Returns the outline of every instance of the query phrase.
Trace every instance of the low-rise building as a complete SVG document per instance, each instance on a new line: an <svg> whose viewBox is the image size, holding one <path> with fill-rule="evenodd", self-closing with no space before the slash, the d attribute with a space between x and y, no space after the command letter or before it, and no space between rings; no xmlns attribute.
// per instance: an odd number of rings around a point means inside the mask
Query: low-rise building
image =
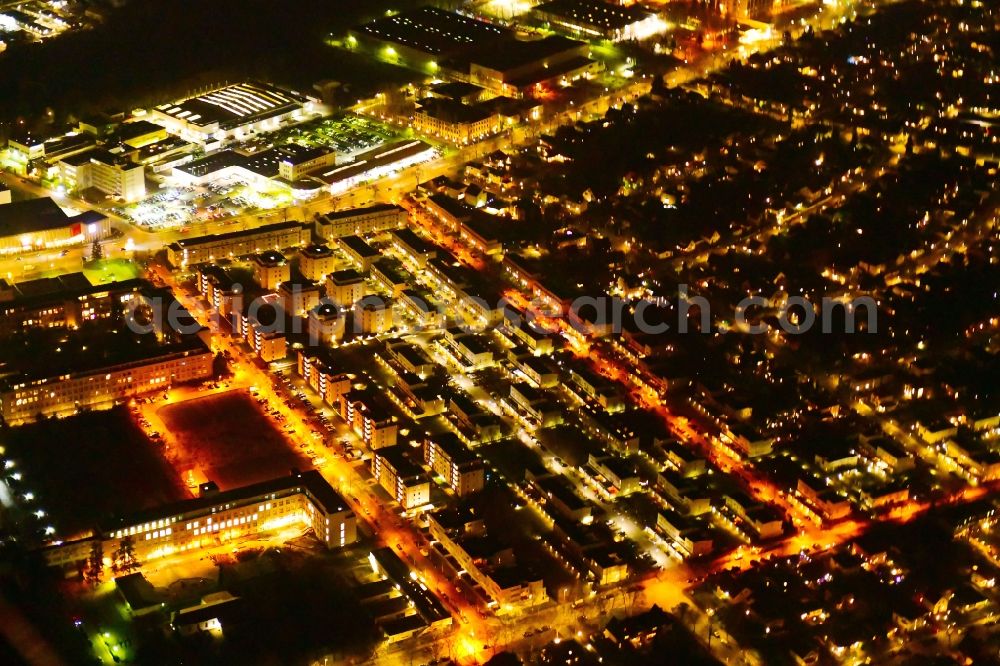
<svg viewBox="0 0 1000 666"><path fill-rule="evenodd" d="M362 439L367 447L374 451L379 449L396 445L398 433L398 423L390 408L382 397L369 390L352 390L340 397L340 415L349 424Z"/></svg>
<svg viewBox="0 0 1000 666"><path fill-rule="evenodd" d="M246 307L231 314L233 333L244 339L256 353L263 362L268 363L282 359L287 355L287 340L278 317L282 314L270 305L259 308Z"/></svg>
<svg viewBox="0 0 1000 666"><path fill-rule="evenodd" d="M311 348L298 351L297 360L297 369L299 374L314 391L329 405L339 407L341 397L352 389L349 377L337 369L322 349Z"/></svg>
<svg viewBox="0 0 1000 666"><path fill-rule="evenodd" d="M66 157L58 163L60 176L69 190L84 190L92 187L121 201L132 202L144 198L146 193L144 167L140 164L134 164L125 156L100 149L96 149L84 153Z"/></svg>
<svg viewBox="0 0 1000 666"><path fill-rule="evenodd" d="M357 269L363 273L367 273L371 268L372 264L382 254L363 240L360 236L354 235L338 237L337 242L339 247L351 261Z"/></svg>
<svg viewBox="0 0 1000 666"><path fill-rule="evenodd" d="M163 347L133 360L107 365L102 363L86 369L66 368L58 372L41 374L28 372L7 375L0 383L0 415L6 424L11 425L33 420L37 417L70 412L80 408L110 404L143 394L167 388L174 384L207 379L213 375L213 354L199 338L191 337L181 343Z"/></svg>
<svg viewBox="0 0 1000 666"><path fill-rule="evenodd" d="M44 197L0 205L0 253L17 253L89 243L109 237L111 229L109 218L99 213L90 211L73 216L67 215L51 198Z"/></svg>
<svg viewBox="0 0 1000 666"><path fill-rule="evenodd" d="M236 282L223 267L213 264L203 264L198 267L198 287L200 292L219 314L226 317L230 316L234 310L241 310L243 306L244 287Z"/></svg>
<svg viewBox="0 0 1000 666"><path fill-rule="evenodd" d="M430 97L420 101L413 117L413 128L418 132L432 136L454 144L468 144L497 133L504 128L499 114L487 108L467 105L455 100Z"/></svg>
<svg viewBox="0 0 1000 666"><path fill-rule="evenodd" d="M313 171L336 164L337 153L334 149L324 146L317 146L308 148L294 144L287 144L280 147L279 170L280 177L290 182L294 182Z"/></svg>
<svg viewBox="0 0 1000 666"><path fill-rule="evenodd" d="M356 332L368 335L378 335L389 331L393 326L392 302L376 296L369 295L363 298L356 303L353 310Z"/></svg>
<svg viewBox="0 0 1000 666"><path fill-rule="evenodd" d="M394 259L386 257L378 260L371 264L371 276L375 283L385 290L393 298L398 298L409 285L408 278L403 268L402 264Z"/></svg>
<svg viewBox="0 0 1000 666"><path fill-rule="evenodd" d="M315 392L330 406L339 407L340 403L340 398L351 390L351 383L349 377L337 369L328 357L321 349L312 348L299 351L297 357L297 367L298 373Z"/></svg>
<svg viewBox="0 0 1000 666"><path fill-rule="evenodd" d="M390 238L393 248L403 256L404 260L416 268L421 269L425 267L428 260L435 256L435 247L421 238L411 230L406 228L390 231Z"/></svg>

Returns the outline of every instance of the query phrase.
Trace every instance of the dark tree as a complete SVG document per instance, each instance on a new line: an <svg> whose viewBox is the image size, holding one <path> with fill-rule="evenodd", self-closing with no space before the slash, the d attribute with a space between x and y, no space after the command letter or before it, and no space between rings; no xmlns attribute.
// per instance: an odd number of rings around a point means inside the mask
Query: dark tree
<svg viewBox="0 0 1000 666"><path fill-rule="evenodd" d="M113 567L115 571L127 574L131 573L139 568L140 564L136 558L134 541L131 536L126 536L121 539L118 547L113 554Z"/></svg>
<svg viewBox="0 0 1000 666"><path fill-rule="evenodd" d="M94 586L99 585L103 577L103 545L101 540L97 537L94 541L84 569L84 581Z"/></svg>

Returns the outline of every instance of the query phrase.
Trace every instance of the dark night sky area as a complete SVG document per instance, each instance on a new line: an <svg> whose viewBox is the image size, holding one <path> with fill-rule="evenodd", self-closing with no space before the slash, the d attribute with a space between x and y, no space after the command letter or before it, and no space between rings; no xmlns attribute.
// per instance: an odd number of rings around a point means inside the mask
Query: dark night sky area
<svg viewBox="0 0 1000 666"><path fill-rule="evenodd" d="M19 115L31 116L51 107L59 121L68 114L99 110L127 110L132 106L146 105L188 92L195 86L252 77L307 87L317 80L351 75L362 60L323 44L324 36L331 32L341 37L347 28L384 12L387 5L397 9L422 3L375 0L135 0L121 9L112 11L107 21L96 29L70 33L41 44L16 45L0 57L0 119L7 120Z"/></svg>

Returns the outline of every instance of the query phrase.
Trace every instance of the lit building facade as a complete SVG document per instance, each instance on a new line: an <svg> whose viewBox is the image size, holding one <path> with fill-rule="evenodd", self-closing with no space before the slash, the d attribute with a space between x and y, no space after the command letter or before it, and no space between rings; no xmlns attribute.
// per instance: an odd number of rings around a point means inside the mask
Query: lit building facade
<svg viewBox="0 0 1000 666"><path fill-rule="evenodd" d="M481 460L471 451L452 432L428 438L424 443L424 462L440 477L445 480L449 487L459 496L465 495L482 489L485 481L485 469Z"/></svg>
<svg viewBox="0 0 1000 666"><path fill-rule="evenodd" d="M259 253L271 249L301 246L312 238L310 226L297 222L289 222L262 226L251 230L204 236L180 240L167 245L167 257L172 266L179 267L211 262L218 259Z"/></svg>
<svg viewBox="0 0 1000 666"><path fill-rule="evenodd" d="M129 538L133 541L136 558L140 562L175 553L210 548L243 538L294 529L311 529L318 540L328 548L338 548L357 542L356 516L343 499L316 470L312 470L222 492L211 489L204 490L202 496L113 520L98 529L93 537L48 547L43 553L50 566L76 566L88 558L94 538L102 540L105 554L117 549L123 539Z"/></svg>
<svg viewBox="0 0 1000 666"><path fill-rule="evenodd" d="M94 150L59 161L60 176L69 190L82 190L93 187L104 193L126 202L138 201L146 196L144 167L133 163L124 156L116 155L104 150Z"/></svg>
<svg viewBox="0 0 1000 666"><path fill-rule="evenodd" d="M430 483L420 468L406 457L405 450L402 446L390 446L375 451L372 458L372 470L375 480L405 509L413 509L429 503Z"/></svg>
<svg viewBox="0 0 1000 666"><path fill-rule="evenodd" d="M268 250L253 256L252 263L254 280L264 289L272 290L277 289L280 284L288 280L290 276L290 267L284 256L276 250Z"/></svg>
<svg viewBox="0 0 1000 666"><path fill-rule="evenodd" d="M344 237L378 233L402 227L406 223L407 214L404 208L390 204L381 204L368 207L344 210L319 216L316 221L316 233L321 237L329 240L338 239Z"/></svg>

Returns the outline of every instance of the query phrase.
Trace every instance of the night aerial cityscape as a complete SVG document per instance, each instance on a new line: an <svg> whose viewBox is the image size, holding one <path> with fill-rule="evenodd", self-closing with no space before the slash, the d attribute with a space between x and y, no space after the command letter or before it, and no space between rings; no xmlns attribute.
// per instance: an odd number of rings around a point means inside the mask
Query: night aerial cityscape
<svg viewBox="0 0 1000 666"><path fill-rule="evenodd" d="M0 665L620 665L1000 665L1000 1L985 0L0 0Z"/></svg>

